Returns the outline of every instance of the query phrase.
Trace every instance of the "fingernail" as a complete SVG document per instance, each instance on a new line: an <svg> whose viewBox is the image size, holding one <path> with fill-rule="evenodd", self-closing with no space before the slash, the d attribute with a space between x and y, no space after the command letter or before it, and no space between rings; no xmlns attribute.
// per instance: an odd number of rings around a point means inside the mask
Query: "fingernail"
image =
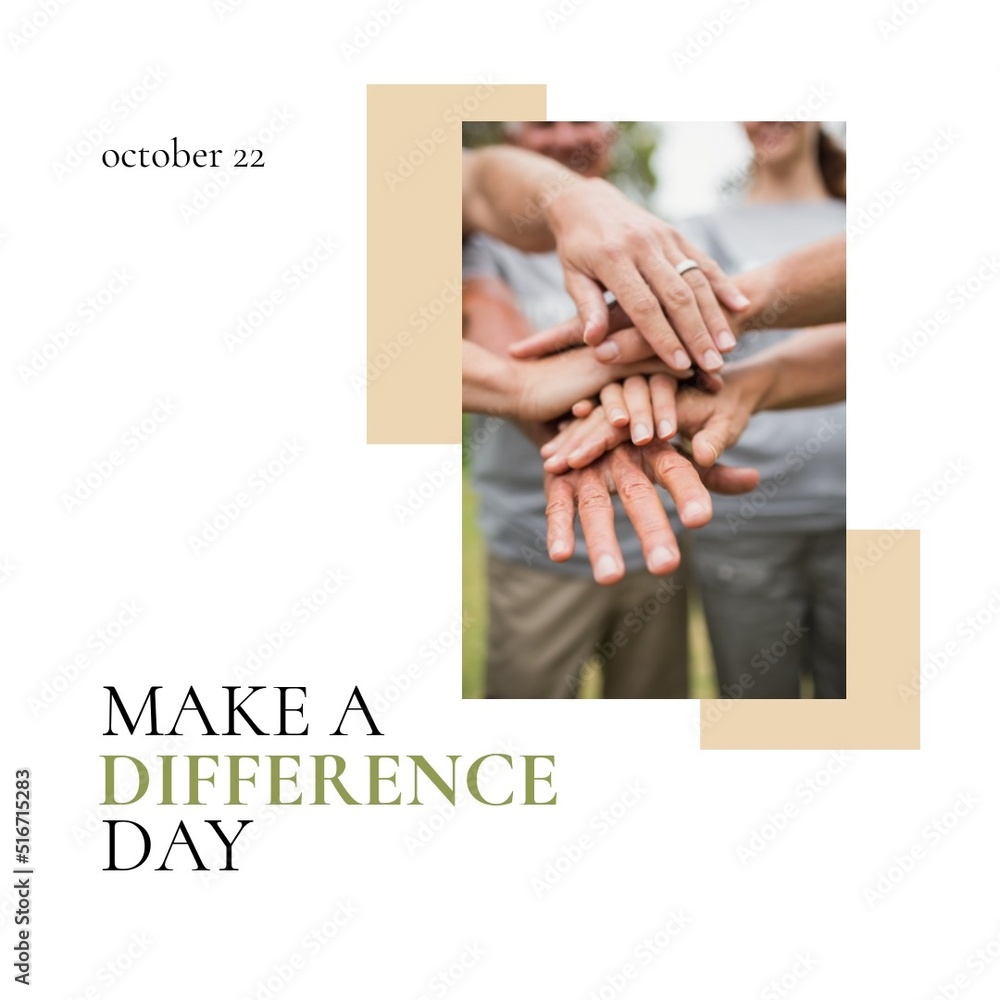
<svg viewBox="0 0 1000 1000"><path fill-rule="evenodd" d="M750 301L746 296L741 293L736 293L733 297L733 301L735 308L741 309L750 306Z"/></svg>
<svg viewBox="0 0 1000 1000"><path fill-rule="evenodd" d="M676 350L671 357L671 362L674 368L678 370L684 370L691 367L691 361L688 355L683 350Z"/></svg>
<svg viewBox="0 0 1000 1000"><path fill-rule="evenodd" d="M616 408L611 410L609 417L612 424L617 425L623 425L628 423L628 414L623 410L619 408Z"/></svg>
<svg viewBox="0 0 1000 1000"><path fill-rule="evenodd" d="M602 580L612 578L618 575L619 568L617 562L611 555L605 554L599 558L596 567L596 575L598 580Z"/></svg>
<svg viewBox="0 0 1000 1000"><path fill-rule="evenodd" d="M645 444L652 438L652 434L649 428L643 423L634 425L632 434L633 442L637 444Z"/></svg>
<svg viewBox="0 0 1000 1000"><path fill-rule="evenodd" d="M675 558L675 553L665 546L656 546L650 553L648 564L649 568L654 572L661 571L665 571L672 565Z"/></svg>
<svg viewBox="0 0 1000 1000"><path fill-rule="evenodd" d="M708 512L708 508L702 503L698 501L692 501L685 506L684 511L685 518L694 519L702 517Z"/></svg>
<svg viewBox="0 0 1000 1000"><path fill-rule="evenodd" d="M657 428L658 436L662 439L666 439L670 437L673 432L673 424L668 420L664 420L659 421Z"/></svg>
<svg viewBox="0 0 1000 1000"><path fill-rule="evenodd" d="M728 330L722 330L716 336L716 340L719 346L723 350L730 350L736 346L736 339L732 333Z"/></svg>
<svg viewBox="0 0 1000 1000"><path fill-rule="evenodd" d="M550 548L550 555L553 557L568 555L569 551L568 543L560 539L553 542Z"/></svg>
<svg viewBox="0 0 1000 1000"><path fill-rule="evenodd" d="M706 370L713 371L717 370L723 366L723 360L720 354L713 349L708 349L703 356L703 366Z"/></svg>
<svg viewBox="0 0 1000 1000"><path fill-rule="evenodd" d="M597 337L598 331L594 325L587 323L584 329L582 338L584 342L589 345L592 345Z"/></svg>
<svg viewBox="0 0 1000 1000"><path fill-rule="evenodd" d="M596 357L603 362L611 362L618 358L620 354L620 349L617 344L612 341L606 341L599 345L595 350Z"/></svg>

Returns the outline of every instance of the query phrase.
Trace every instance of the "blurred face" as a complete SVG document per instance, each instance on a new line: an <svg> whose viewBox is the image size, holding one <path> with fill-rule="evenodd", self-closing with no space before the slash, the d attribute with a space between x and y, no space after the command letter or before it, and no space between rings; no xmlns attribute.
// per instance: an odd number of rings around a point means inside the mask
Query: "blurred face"
<svg viewBox="0 0 1000 1000"><path fill-rule="evenodd" d="M547 156L585 176L605 176L609 170L616 133L613 123L605 122L521 122L509 138L513 144Z"/></svg>
<svg viewBox="0 0 1000 1000"><path fill-rule="evenodd" d="M743 126L747 136L753 147L755 161L760 165L773 167L786 166L800 159L806 159L814 155L819 127L818 122L791 122L769 121L758 122L746 121Z"/></svg>

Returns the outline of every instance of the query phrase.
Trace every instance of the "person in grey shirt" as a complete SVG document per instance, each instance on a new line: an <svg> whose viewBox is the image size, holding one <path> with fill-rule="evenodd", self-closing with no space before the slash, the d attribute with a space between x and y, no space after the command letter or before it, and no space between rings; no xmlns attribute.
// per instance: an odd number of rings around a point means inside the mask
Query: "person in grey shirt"
<svg viewBox="0 0 1000 1000"><path fill-rule="evenodd" d="M614 501L615 527L627 571L623 580L609 587L596 583L580 532L573 555L561 563L550 562L546 547L546 502L537 428L478 415L472 440L474 480L479 502L479 520L488 551L489 620L486 697L572 697L577 694L584 671L596 664L601 668L604 697L687 697L687 593L679 574L661 578L647 572L641 545L618 500ZM556 253L525 253L482 234L467 237L463 245L463 336L498 353L533 330L542 329L574 315L576 306L565 290L562 265ZM609 165L614 133L610 123L596 122L515 123L508 138L514 143L552 157L586 176L603 176Z"/></svg>
<svg viewBox="0 0 1000 1000"><path fill-rule="evenodd" d="M713 521L690 537L690 561L702 593L722 695L729 697L798 698L802 674L812 672L816 697L846 698L846 403L756 414L737 443L727 453L727 461L756 468L762 473L760 486L745 497L717 497ZM842 232L845 225L845 155L815 122L744 122L754 153L745 199L710 215L691 220L682 230L714 256L729 274L749 270L805 244ZM726 361L734 363L798 333L795 329L746 332Z"/></svg>

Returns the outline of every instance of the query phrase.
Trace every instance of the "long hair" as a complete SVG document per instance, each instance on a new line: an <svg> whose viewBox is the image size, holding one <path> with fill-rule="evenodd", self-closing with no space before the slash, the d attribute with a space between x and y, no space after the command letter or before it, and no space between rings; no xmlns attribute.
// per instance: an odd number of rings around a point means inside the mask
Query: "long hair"
<svg viewBox="0 0 1000 1000"><path fill-rule="evenodd" d="M846 152L842 146L827 132L821 127L818 134L818 146L817 151L819 167L825 188L831 197L843 200L846 198L846 167L847 163Z"/></svg>

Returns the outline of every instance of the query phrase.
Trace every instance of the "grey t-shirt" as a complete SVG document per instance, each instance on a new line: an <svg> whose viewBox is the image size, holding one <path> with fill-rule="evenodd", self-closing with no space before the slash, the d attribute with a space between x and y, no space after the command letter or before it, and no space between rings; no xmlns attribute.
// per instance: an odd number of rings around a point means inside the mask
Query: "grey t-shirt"
<svg viewBox="0 0 1000 1000"><path fill-rule="evenodd" d="M512 423L477 416L473 445L473 474L479 500L479 521L490 551L498 557L573 576L591 579L591 569L582 532L577 522L575 554L566 563L553 563L546 553L546 522L542 462L537 447ZM492 277L501 279L513 293L519 307L534 329L543 329L574 315L575 305L564 288L562 267L555 253L528 254L479 233L466 240L463 247L463 278ZM615 497L615 528L629 573L645 567L640 543L619 501Z"/></svg>
<svg viewBox="0 0 1000 1000"><path fill-rule="evenodd" d="M753 417L739 442L723 456L726 464L751 466L761 471L761 485L749 495L732 497L713 495L714 520L699 532L719 538L748 533L839 530L846 527L846 405L842 403L830 406L761 413ZM842 232L845 226L845 202L832 199L823 201L787 203L740 203L678 225L688 238L712 256L727 273L734 274L757 267L804 246ZM798 330L770 330L750 333L741 338L736 349L727 355L727 363L739 360L797 334Z"/></svg>

